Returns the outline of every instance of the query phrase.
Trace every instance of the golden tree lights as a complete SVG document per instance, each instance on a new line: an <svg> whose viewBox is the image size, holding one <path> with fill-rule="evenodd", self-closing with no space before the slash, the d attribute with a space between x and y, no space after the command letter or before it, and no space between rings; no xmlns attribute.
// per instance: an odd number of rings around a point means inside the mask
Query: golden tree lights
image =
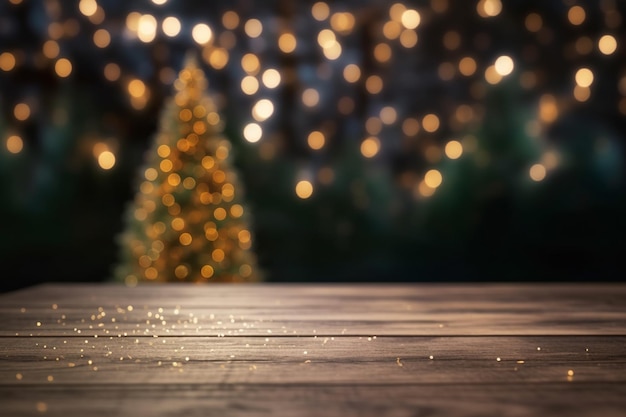
<svg viewBox="0 0 626 417"><path fill-rule="evenodd" d="M231 162L229 141L220 134L222 122L214 104L206 93L207 83L203 73L193 59L189 59L174 84L176 93L163 114L159 132L147 157L147 162L140 174L139 187L135 200L129 207L126 220L127 229L120 238L121 262L116 271L117 277L128 285L134 285L141 281L166 282L206 282L210 281L231 282L253 281L259 279L252 247L252 235L248 221L249 216L242 202L242 190Z"/></svg>

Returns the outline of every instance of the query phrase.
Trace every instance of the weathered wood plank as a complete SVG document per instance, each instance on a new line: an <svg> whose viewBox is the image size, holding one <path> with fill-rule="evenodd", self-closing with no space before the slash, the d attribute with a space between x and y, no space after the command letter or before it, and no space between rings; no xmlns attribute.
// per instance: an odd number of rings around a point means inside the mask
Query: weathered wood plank
<svg viewBox="0 0 626 417"><path fill-rule="evenodd" d="M52 301L60 305L97 306L125 305L130 302L139 305L161 303L155 307L173 307L184 302L184 307L267 307L272 306L295 307L323 307L327 305L342 305L351 300L370 303L383 303L387 300L405 301L409 307L413 301L418 308L420 303L434 301L459 302L463 305L477 301L483 304L493 301L508 304L521 302L534 304L541 310L549 310L550 303L573 306L593 304L615 308L623 307L623 302L626 297L626 286L611 284L551 284L545 283L523 284L494 284L490 283L448 284L423 283L417 284L360 284L356 285L336 284L319 285L315 284L219 284L203 285L187 284L143 285L131 288L116 284L45 284L10 293L0 294L1 305L20 307L24 305L48 307Z"/></svg>
<svg viewBox="0 0 626 417"><path fill-rule="evenodd" d="M0 296L0 416L66 415L117 416L271 415L276 416L419 416L537 416L623 416L626 400L626 286L610 284L576 285L548 284L290 285L194 285L125 287L117 285L46 285Z"/></svg>
<svg viewBox="0 0 626 417"><path fill-rule="evenodd" d="M561 335L626 335L626 293L623 286L588 285L562 286L494 285L430 285L323 286L301 285L262 286L258 285L214 286L199 287L190 285L127 287L116 285L80 285L75 288L62 285L46 285L0 297L0 336L31 335L148 335L240 335L244 336L273 334L296 335L510 335L556 334Z"/></svg>
<svg viewBox="0 0 626 417"><path fill-rule="evenodd" d="M257 416L348 417L413 417L418 416L441 417L481 417L486 416L519 417L533 416L624 417L625 384L590 383L474 385L458 383L441 385L419 384L380 385L370 384L347 386L330 384L317 386L279 385L268 384L252 385L195 384L115 386L56 386L23 388L19 387L0 387L0 399L13 399L3 403L3 415L14 417L44 415L48 416L133 417Z"/></svg>
<svg viewBox="0 0 626 417"><path fill-rule="evenodd" d="M125 385L141 383L281 383L318 384L331 381L336 383L355 384L370 381L381 383L493 383L524 382L541 383L574 380L581 382L599 381L626 382L626 337L459 337L430 338L384 337L370 338L360 337L316 338L309 337L231 338L115 338L82 339L40 338L24 339L0 338L1 358L0 385L25 384L118 384ZM574 376L568 376L568 370L574 370Z"/></svg>

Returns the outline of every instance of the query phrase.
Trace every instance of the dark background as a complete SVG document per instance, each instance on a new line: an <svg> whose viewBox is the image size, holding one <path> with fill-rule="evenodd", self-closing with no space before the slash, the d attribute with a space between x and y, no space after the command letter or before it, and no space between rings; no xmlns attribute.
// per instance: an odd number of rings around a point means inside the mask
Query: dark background
<svg viewBox="0 0 626 417"><path fill-rule="evenodd" d="M158 129L159 117L173 81L189 51L197 54L209 81L209 87L227 122L225 134L231 141L254 220L255 248L267 281L446 281L621 281L626 213L624 132L626 128L625 2L615 1L406 1L403 5L420 13L417 44L406 46L393 35L387 36L383 25L408 31L390 11L394 3L374 0L331 2L329 18L314 18L310 1L167 1L161 5L148 1L98 0L98 12L87 16L78 9L79 2L15 0L0 2L0 87L0 241L1 291L49 281L108 281L118 257L117 238L122 230L122 213L134 194L136 174ZM279 69L283 82L275 89L262 86L253 96L242 93L242 57L250 52L259 58L262 70ZM256 143L247 142L242 133L255 102L266 97L274 102L274 115L262 123L263 137ZM140 41L127 16L134 12L153 15L159 25L154 40ZM512 57L516 68L499 82L488 82L485 72L501 54ZM331 28L343 50L338 59L328 59L317 40L319 31ZM214 36L208 45L198 45L190 34L197 23L208 23ZM576 88L575 74L579 68L589 68L595 76L588 92ZM180 35L167 37L159 24L168 16L175 16L183 23ZM359 150L363 139L375 135L382 146L373 158L365 158ZM440 171L444 182L434 191L420 183L431 168ZM312 197L300 200L293 189L300 179L309 179L315 188ZM103 148L116 154L116 166L105 171L96 160ZM281 51L277 38L287 31L298 39L294 52ZM445 156L445 146L451 139L463 143L463 155L456 160ZM228 63L217 68L206 59L216 47L228 53ZM326 144L315 151L306 144L312 130L325 132ZM258 19L264 27L260 36L252 39L243 28L248 19ZM147 92L134 101L127 86L134 79L143 80ZM361 78L352 84L344 79L343 70L349 63L360 67ZM308 87L317 90L320 100L312 108L303 104L302 95ZM603 53L598 42L606 34L618 40L615 52ZM441 123L435 131L424 130L423 116L435 113ZM60 76L54 67L62 57L73 64L69 76ZM355 24L333 26L334 13L349 13ZM546 177L536 182L528 174L535 163L546 168ZM369 91L366 79L378 75L383 82L382 92ZM110 43L97 47L94 34L102 28L110 34ZM476 71L460 70L459 61L470 56L476 63ZM381 124L381 109L395 109L396 119ZM421 124L418 133L402 127L412 117ZM225 11L236 11L240 24L224 22ZM118 65L119 77L104 76L107 64ZM373 52L382 43L391 54L388 59ZM31 113L24 119L15 108L26 103ZM585 10L582 22L576 21L576 10Z"/></svg>

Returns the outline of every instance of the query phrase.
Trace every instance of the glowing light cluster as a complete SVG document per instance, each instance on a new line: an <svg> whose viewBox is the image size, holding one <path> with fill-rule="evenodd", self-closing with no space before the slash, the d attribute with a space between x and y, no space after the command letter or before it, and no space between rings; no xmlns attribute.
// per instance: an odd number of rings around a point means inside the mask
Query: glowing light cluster
<svg viewBox="0 0 626 417"><path fill-rule="evenodd" d="M129 210L128 223L142 226L128 228L125 237L125 260L119 270L120 277L132 286L140 280L159 281L185 281L202 282L207 280L236 281L255 279L254 259L250 250L252 243L251 234L245 222L245 209L239 201L237 176L229 162L230 144L220 133L223 125L213 102L206 94L206 79L193 60L189 61L174 83L176 93L173 98L173 105L165 115L155 145L148 159L149 166L145 168L134 206ZM254 114L260 118L270 117L274 106L269 99L260 99L254 107ZM149 91L143 80L133 79L127 84L130 97L141 97ZM111 169L115 163L114 154L108 149L101 148L98 154L98 163L104 169ZM259 140L261 135L260 125L251 122L245 129L246 140Z"/></svg>

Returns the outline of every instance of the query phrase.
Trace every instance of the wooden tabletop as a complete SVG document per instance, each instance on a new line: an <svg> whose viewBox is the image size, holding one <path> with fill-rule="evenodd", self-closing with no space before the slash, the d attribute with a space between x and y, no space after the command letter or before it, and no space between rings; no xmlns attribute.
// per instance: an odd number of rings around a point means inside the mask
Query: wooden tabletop
<svg viewBox="0 0 626 417"><path fill-rule="evenodd" d="M36 416L331 416L626 416L626 285L606 284L516 284L312 285L308 284L184 285L154 285L129 288L115 285L85 284L77 285L45 285L0 295L0 417Z"/></svg>

